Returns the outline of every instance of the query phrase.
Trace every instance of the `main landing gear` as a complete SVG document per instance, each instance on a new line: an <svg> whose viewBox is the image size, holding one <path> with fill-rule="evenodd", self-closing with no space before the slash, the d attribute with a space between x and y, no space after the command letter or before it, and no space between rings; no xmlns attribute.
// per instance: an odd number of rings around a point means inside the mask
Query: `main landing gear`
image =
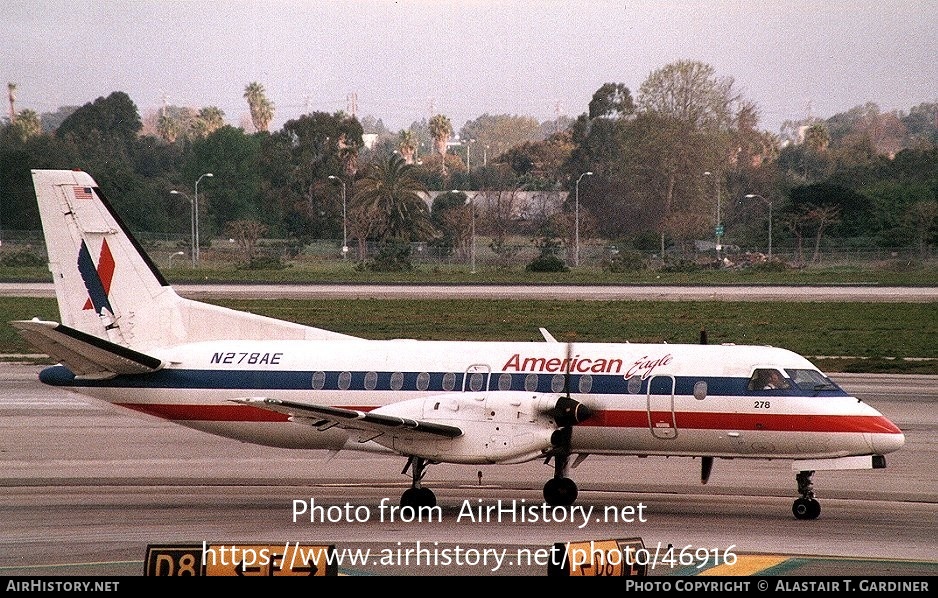
<svg viewBox="0 0 938 598"><path fill-rule="evenodd" d="M554 464L554 477L544 485L543 494L546 503L550 506L571 506L575 501L578 494L577 484L567 476L569 456L570 437L573 431L569 426L556 430L552 439L555 449L553 454Z"/></svg>
<svg viewBox="0 0 938 598"><path fill-rule="evenodd" d="M814 471L801 471L796 476L796 480L798 484L798 491L802 496L795 500L792 507L792 512L797 519L808 520L818 519L821 510L819 502L815 497L813 489L813 484L811 480Z"/></svg>
<svg viewBox="0 0 938 598"><path fill-rule="evenodd" d="M436 506L436 497L432 490L421 486L421 482L425 474L430 461L421 457L411 456L401 473L406 474L409 468L411 470L412 482L412 486L403 493L400 502L400 507L411 507L416 509L422 507L432 507Z"/></svg>

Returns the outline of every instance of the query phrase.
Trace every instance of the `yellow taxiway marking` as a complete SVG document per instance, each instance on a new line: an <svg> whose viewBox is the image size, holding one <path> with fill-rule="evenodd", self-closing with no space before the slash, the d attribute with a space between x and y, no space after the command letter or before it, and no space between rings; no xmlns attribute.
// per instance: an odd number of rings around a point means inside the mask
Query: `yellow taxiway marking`
<svg viewBox="0 0 938 598"><path fill-rule="evenodd" d="M737 561L732 565L723 564L708 569L698 574L701 576L744 576L756 574L764 570L778 565L792 558L785 556L763 555L739 555Z"/></svg>

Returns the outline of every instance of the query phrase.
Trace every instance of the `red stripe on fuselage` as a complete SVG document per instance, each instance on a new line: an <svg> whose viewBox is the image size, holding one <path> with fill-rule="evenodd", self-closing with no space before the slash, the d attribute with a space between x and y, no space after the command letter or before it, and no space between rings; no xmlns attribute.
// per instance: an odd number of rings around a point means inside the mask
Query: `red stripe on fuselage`
<svg viewBox="0 0 938 598"><path fill-rule="evenodd" d="M716 429L805 432L838 432L898 434L902 431L884 416L838 415L733 414L710 412L680 412L675 415L677 429ZM289 420L288 416L265 409L244 405L143 404L139 403L119 403L120 406L170 420L249 422L285 422ZM594 413L593 417L579 424L581 426L621 428L649 428L648 413L644 411L624 411L602 410ZM653 421L658 422L670 421L670 412L657 412L653 413ZM367 412L375 407L342 407Z"/></svg>
<svg viewBox="0 0 938 598"><path fill-rule="evenodd" d="M847 415L751 414L734 414L711 412L677 412L674 416L677 429L716 429L812 432L846 432L898 434L902 431L884 416ZM648 411L613 411L606 410L595 413L593 417L578 425L620 428L648 428ZM654 411L651 418L656 422L666 422L671 420L671 412L663 411Z"/></svg>
<svg viewBox="0 0 938 598"><path fill-rule="evenodd" d="M169 420L205 421L248 422L286 422L290 420L287 415L261 408L245 405L206 405L172 404L117 403L117 405L137 411Z"/></svg>

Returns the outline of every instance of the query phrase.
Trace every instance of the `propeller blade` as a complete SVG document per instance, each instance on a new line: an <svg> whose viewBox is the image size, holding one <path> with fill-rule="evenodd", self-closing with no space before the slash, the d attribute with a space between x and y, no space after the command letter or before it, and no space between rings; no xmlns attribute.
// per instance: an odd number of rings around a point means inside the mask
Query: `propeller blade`
<svg viewBox="0 0 938 598"><path fill-rule="evenodd" d="M702 484L706 484L708 482L712 469L714 458L712 457L702 457L701 466L701 480Z"/></svg>

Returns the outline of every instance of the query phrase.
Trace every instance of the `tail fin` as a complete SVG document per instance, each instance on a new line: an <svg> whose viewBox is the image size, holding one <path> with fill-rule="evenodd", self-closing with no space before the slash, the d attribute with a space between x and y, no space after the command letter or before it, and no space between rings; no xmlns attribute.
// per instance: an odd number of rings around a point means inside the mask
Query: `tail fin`
<svg viewBox="0 0 938 598"><path fill-rule="evenodd" d="M313 339L354 338L337 333L220 307L179 297L106 201L92 177L85 172L64 170L33 170L32 174L62 323L71 328L116 344L141 350L171 346L179 343L223 339Z"/></svg>

